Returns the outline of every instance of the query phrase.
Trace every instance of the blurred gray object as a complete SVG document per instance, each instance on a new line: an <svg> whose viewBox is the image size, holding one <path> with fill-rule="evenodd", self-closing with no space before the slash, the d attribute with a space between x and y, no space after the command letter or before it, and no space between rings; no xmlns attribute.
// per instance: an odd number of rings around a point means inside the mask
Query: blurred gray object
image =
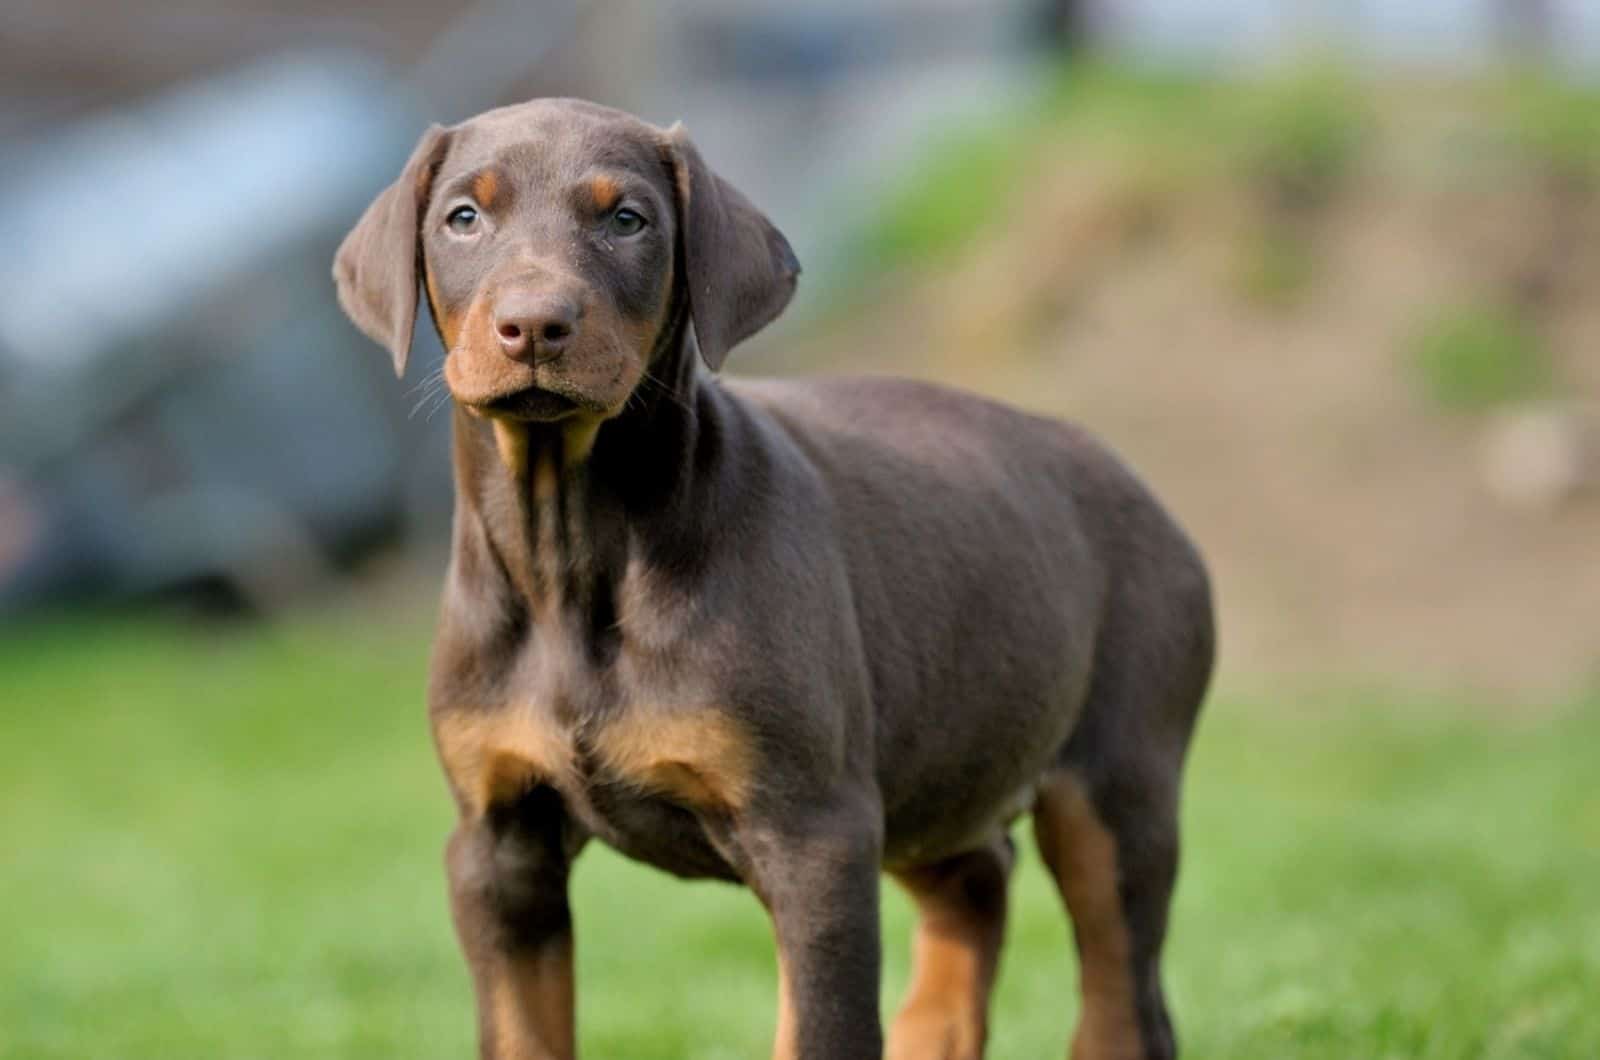
<svg viewBox="0 0 1600 1060"><path fill-rule="evenodd" d="M91 116L23 150L8 150L0 179L0 426L0 610L67 593L119 596L211 582L265 603L293 591L394 529L405 505L407 455L426 443L423 424L407 424L374 389L395 383L338 317L326 288L326 265L339 232L408 149L416 120L382 72L356 54L332 52L271 61L175 90L140 105Z"/></svg>

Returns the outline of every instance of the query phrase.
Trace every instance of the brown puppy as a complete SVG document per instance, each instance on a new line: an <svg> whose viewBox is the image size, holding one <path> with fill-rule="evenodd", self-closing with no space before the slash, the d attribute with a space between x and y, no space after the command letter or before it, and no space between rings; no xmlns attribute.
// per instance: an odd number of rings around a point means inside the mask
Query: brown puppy
<svg viewBox="0 0 1600 1060"><path fill-rule="evenodd" d="M455 400L456 523L429 693L432 729L461 816L446 855L455 921L476 985L482 1055L499 1059L574 1055L569 866L589 836L673 873L745 882L771 913L780 958L776 1056L839 1060L880 1057L878 873L886 868L919 906L913 987L888 1036L896 1060L980 1057L1004 921L1012 820L1031 808L1040 847L1074 920L1084 1007L1072 1054L1079 1058L1171 1057L1176 1049L1160 986L1159 956L1176 868L1179 772L1213 659L1208 580L1192 546L1124 466L1078 429L932 386L886 380L724 384L706 372L787 305L799 270L784 238L747 200L709 171L686 136L586 102L542 99L427 132L398 181L377 198L340 249L334 271L344 309L404 367L421 282L449 353L443 373Z"/></svg>

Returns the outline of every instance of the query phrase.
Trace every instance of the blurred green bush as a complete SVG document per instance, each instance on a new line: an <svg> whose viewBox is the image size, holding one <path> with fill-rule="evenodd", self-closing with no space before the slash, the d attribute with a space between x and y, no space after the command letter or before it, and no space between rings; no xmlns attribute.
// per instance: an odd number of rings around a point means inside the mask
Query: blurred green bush
<svg viewBox="0 0 1600 1060"><path fill-rule="evenodd" d="M1489 303L1443 309L1421 327L1415 339L1412 354L1413 366L1427 397L1437 406L1450 410L1478 410L1545 393L1551 385L1549 355L1540 339L1516 312Z"/></svg>
<svg viewBox="0 0 1600 1060"><path fill-rule="evenodd" d="M867 225L859 241L859 255L865 268L928 264L961 249L997 218L1030 207L1013 193L1032 169L1066 145L1088 154L1111 154L1129 159L1137 169L1167 173L1173 194L1182 194L1184 179L1233 174L1257 193L1264 207L1275 212L1304 212L1330 203L1357 162L1371 126L1371 109L1361 85L1332 66L1297 67L1259 81L1234 81L1089 62L1060 67L1048 77L1046 88L1031 104L1011 116L944 130L915 154L884 197L885 206Z"/></svg>
<svg viewBox="0 0 1600 1060"><path fill-rule="evenodd" d="M1371 126L1370 105L1360 86L1336 67L1317 65L1295 70L1257 86L1254 91L1240 89L1239 153L1247 174L1272 206L1289 211L1313 210L1330 203L1347 180L1360 155Z"/></svg>
<svg viewBox="0 0 1600 1060"><path fill-rule="evenodd" d="M935 139L907 168L908 176L897 184L886 198L885 205L864 233L861 254L874 263L888 264L934 259L966 243L971 236L1009 205L1004 192L1022 166L1028 140L1024 127L1005 124L999 126L957 129Z"/></svg>
<svg viewBox="0 0 1600 1060"><path fill-rule="evenodd" d="M1514 71L1499 91L1503 103L1501 120L1508 126L1514 142L1556 176L1591 185L1600 177L1600 92L1590 85L1561 80L1540 69Z"/></svg>

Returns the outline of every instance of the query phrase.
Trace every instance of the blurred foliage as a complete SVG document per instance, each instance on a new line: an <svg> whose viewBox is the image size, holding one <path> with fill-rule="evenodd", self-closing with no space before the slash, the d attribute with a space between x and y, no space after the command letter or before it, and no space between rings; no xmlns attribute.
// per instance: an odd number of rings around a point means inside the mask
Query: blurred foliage
<svg viewBox="0 0 1600 1060"><path fill-rule="evenodd" d="M1172 69L1143 68L1091 61L1059 67L1054 73L1039 109L1044 120L1056 126L1058 134L1089 142L1111 138L1189 143L1212 138L1221 112L1218 104L1228 91L1228 83L1209 76Z"/></svg>
<svg viewBox="0 0 1600 1060"><path fill-rule="evenodd" d="M1026 155L1028 138L1022 126L1001 124L991 127L954 130L936 139L906 170L910 175L886 199L886 204L865 234L863 252L874 261L885 263L927 260L959 246L1008 206L1006 193Z"/></svg>
<svg viewBox="0 0 1600 1060"><path fill-rule="evenodd" d="M1600 91L1593 86L1561 80L1541 69L1527 69L1513 72L1501 90L1504 117L1514 140L1526 151L1560 177L1586 183L1600 179Z"/></svg>
<svg viewBox="0 0 1600 1060"><path fill-rule="evenodd" d="M1308 287L1316 272L1313 248L1306 236L1284 225L1267 226L1246 244L1242 256L1240 282L1246 294L1259 304L1282 307L1291 304Z"/></svg>
<svg viewBox="0 0 1600 1060"><path fill-rule="evenodd" d="M1443 310L1421 328L1414 340L1413 363L1426 395L1444 409L1477 410L1536 395L1547 389L1552 379L1548 352L1534 331L1513 311L1486 305L1472 305Z"/></svg>
<svg viewBox="0 0 1600 1060"><path fill-rule="evenodd" d="M1243 93L1238 150L1247 173L1273 206L1290 211L1310 210L1327 205L1343 185L1358 158L1372 125L1369 102L1358 85L1334 66L1311 66L1297 69Z"/></svg>
<svg viewBox="0 0 1600 1060"><path fill-rule="evenodd" d="M1134 130L1169 121L1188 81L1164 75L1140 75L1096 64L1072 65L1056 71L1048 91L1028 108L1006 119L955 126L934 137L909 161L883 197L885 206L868 224L859 244L863 268L927 264L962 248L993 221L1027 205L1016 201L1015 192L1022 178L1047 147L1068 135L1093 136L1098 131L1113 131L1126 141ZM1157 137L1133 136L1140 141L1159 142Z"/></svg>
<svg viewBox="0 0 1600 1060"><path fill-rule="evenodd" d="M1307 210L1330 202L1358 159L1370 125L1369 105L1359 85L1333 67L1299 68L1257 81L1227 80L1179 72L1147 70L1096 62L1060 66L1050 77L1045 91L1017 115L945 130L919 151L884 197L885 207L869 224L861 240L861 256L868 267L928 263L961 248L996 219L1029 206L1014 194L1032 168L1063 147L1126 158L1133 170L1164 173L1169 194L1182 195L1185 179L1234 173L1255 189L1268 209Z"/></svg>

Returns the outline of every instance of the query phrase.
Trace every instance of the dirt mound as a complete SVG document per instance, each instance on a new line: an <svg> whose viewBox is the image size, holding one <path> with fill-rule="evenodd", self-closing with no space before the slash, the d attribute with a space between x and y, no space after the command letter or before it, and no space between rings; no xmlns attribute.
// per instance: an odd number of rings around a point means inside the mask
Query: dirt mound
<svg viewBox="0 0 1600 1060"><path fill-rule="evenodd" d="M1600 197L1595 181L1498 141L1483 147L1470 98L1422 93L1362 125L1360 150L1331 187L1299 199L1233 162L1212 165L1065 136L1021 165L1001 218L940 265L897 272L866 312L819 327L786 354L811 369L882 371L937 378L1089 424L1139 466L1198 539L1215 568L1223 617L1225 668L1237 677L1288 676L1400 681L1530 701L1570 691L1600 675L1600 502L1592 493L1536 510L1510 506L1487 486L1483 446L1494 416L1523 402L1589 400L1600 394ZM1504 355L1448 322L1466 313L1506 313L1531 347ZM1441 327L1442 368L1419 353ZM1537 372L1520 364L1493 367L1504 356L1538 358Z"/></svg>

